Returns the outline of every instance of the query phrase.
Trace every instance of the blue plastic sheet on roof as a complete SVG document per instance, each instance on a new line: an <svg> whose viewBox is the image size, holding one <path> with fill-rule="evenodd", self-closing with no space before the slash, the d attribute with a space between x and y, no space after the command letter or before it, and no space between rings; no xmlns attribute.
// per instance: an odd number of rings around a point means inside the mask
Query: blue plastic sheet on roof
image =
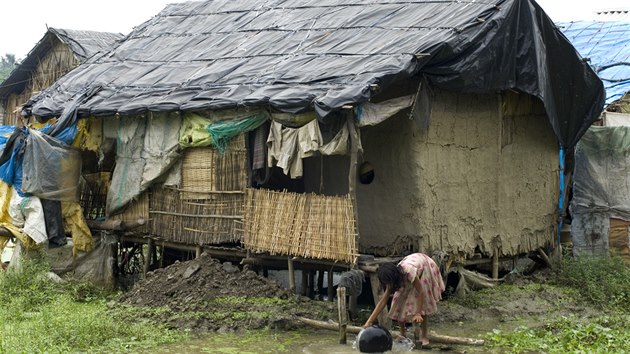
<svg viewBox="0 0 630 354"><path fill-rule="evenodd" d="M590 64L603 82L606 92L606 105L619 99L630 90L630 22L612 22L580 21L579 22L557 23L563 33L571 42L583 58L587 58Z"/></svg>

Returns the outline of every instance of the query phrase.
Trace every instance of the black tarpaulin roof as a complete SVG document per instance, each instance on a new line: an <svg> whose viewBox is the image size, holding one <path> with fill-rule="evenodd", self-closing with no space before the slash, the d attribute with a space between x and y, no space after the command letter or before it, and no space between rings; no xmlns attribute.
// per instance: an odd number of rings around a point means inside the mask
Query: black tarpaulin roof
<svg viewBox="0 0 630 354"><path fill-rule="evenodd" d="M345 105L361 103L371 98L370 84L378 84L384 90L399 80L417 79L424 74L432 84L444 89L476 93L515 89L539 97L543 102L554 130L561 144L571 147L602 111L604 95L602 83L536 3L530 0L467 1L403 0L218 0L171 4L155 17L134 29L123 42L107 54L87 61L27 104L25 113L43 117L58 116L73 97L90 91L97 92L79 106L78 116L134 115L148 110L155 111L221 109L243 106L266 105L284 112L300 112L314 109L322 118Z"/></svg>
<svg viewBox="0 0 630 354"><path fill-rule="evenodd" d="M0 85L0 97L3 98L14 92L22 92L28 83L34 71L40 63L40 61L53 47L55 38L68 46L70 50L78 61L82 62L96 53L102 51L111 47L114 42L123 38L122 34L116 33L63 29L50 27L42 38L22 61Z"/></svg>

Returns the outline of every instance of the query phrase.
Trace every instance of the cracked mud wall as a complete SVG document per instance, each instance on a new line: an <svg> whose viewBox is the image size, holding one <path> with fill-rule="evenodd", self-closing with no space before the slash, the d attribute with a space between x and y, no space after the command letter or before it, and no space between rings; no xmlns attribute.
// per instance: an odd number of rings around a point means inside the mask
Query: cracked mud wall
<svg viewBox="0 0 630 354"><path fill-rule="evenodd" d="M362 130L363 158L374 166L375 178L372 184L358 186L357 193L359 215L360 251L380 255L399 254L406 251L430 252L439 249L454 253L473 254L476 250L491 255L497 245L501 254L510 255L537 248L553 239L555 209L554 202L557 198L557 149L555 139L540 104L525 95L507 95L504 101L500 95L471 95L457 94L436 90L429 126L425 129L408 117L408 113L400 114L377 126Z"/></svg>

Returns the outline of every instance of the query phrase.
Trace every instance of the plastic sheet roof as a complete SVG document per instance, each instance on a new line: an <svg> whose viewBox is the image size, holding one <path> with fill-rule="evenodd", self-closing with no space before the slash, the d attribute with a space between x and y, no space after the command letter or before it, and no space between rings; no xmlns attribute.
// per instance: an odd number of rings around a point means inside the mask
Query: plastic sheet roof
<svg viewBox="0 0 630 354"><path fill-rule="evenodd" d="M395 85L419 81L423 75L435 86L449 90L480 93L514 89L536 96L543 101L552 126L561 144L571 147L602 111L604 92L601 82L588 65L582 62L574 49L537 4L530 0L370 0L215 0L172 4L150 20L136 27L123 41L107 54L92 58L65 76L54 85L27 103L24 113L46 118L59 115L79 97L85 95L78 106L78 116L134 115L147 111L201 110L256 106L266 106L285 112L295 113L315 110L322 120L345 105L355 105L369 100L378 93L370 88L370 84L378 84L382 92Z"/></svg>
<svg viewBox="0 0 630 354"><path fill-rule="evenodd" d="M52 38L55 38L67 45L79 62L82 62L96 53L102 51L111 47L114 42L123 38L122 34L116 33L76 30L53 28L48 28L47 32L42 38L22 61L0 85L0 97L5 97L14 92L22 92L27 84L42 57L52 48L53 44Z"/></svg>
<svg viewBox="0 0 630 354"><path fill-rule="evenodd" d="M609 104L621 98L630 91L630 22L609 22L579 21L581 22L558 23L558 26L578 51L582 57L587 58L589 63L603 82L606 92L606 104Z"/></svg>

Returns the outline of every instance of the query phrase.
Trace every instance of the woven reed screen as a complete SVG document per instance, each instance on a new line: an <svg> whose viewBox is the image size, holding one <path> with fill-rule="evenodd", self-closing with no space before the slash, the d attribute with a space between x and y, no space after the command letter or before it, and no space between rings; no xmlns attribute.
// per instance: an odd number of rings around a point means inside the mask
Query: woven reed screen
<svg viewBox="0 0 630 354"><path fill-rule="evenodd" d="M245 212L243 222L243 243L247 249L257 252L267 252L273 255L288 255L314 259L323 259L340 261L354 264L358 255L358 246L357 235L352 203L349 195L343 196L326 196L314 194L304 194L257 189L247 189L245 196Z"/></svg>
<svg viewBox="0 0 630 354"><path fill-rule="evenodd" d="M239 135L230 141L225 153L221 154L211 147L195 148L190 148L186 150L183 157L182 170L182 188L183 193L182 198L187 199L196 199L211 198L206 192L211 191L244 191L247 183L247 159L244 135Z"/></svg>
<svg viewBox="0 0 630 354"><path fill-rule="evenodd" d="M149 207L149 193L145 191L135 200L134 200L126 207L122 213L111 216L109 218L114 220L133 221L140 219L146 220L150 220ZM131 231L142 233L146 233L149 232L149 226L146 222L145 225L135 228Z"/></svg>
<svg viewBox="0 0 630 354"><path fill-rule="evenodd" d="M196 245L228 243L241 241L240 222L243 216L244 189L247 184L247 159L244 134L231 140L225 153L221 154L211 147L197 148L190 148L184 151L182 167L182 183L180 189L161 187L152 189L150 200L151 233L165 240Z"/></svg>

